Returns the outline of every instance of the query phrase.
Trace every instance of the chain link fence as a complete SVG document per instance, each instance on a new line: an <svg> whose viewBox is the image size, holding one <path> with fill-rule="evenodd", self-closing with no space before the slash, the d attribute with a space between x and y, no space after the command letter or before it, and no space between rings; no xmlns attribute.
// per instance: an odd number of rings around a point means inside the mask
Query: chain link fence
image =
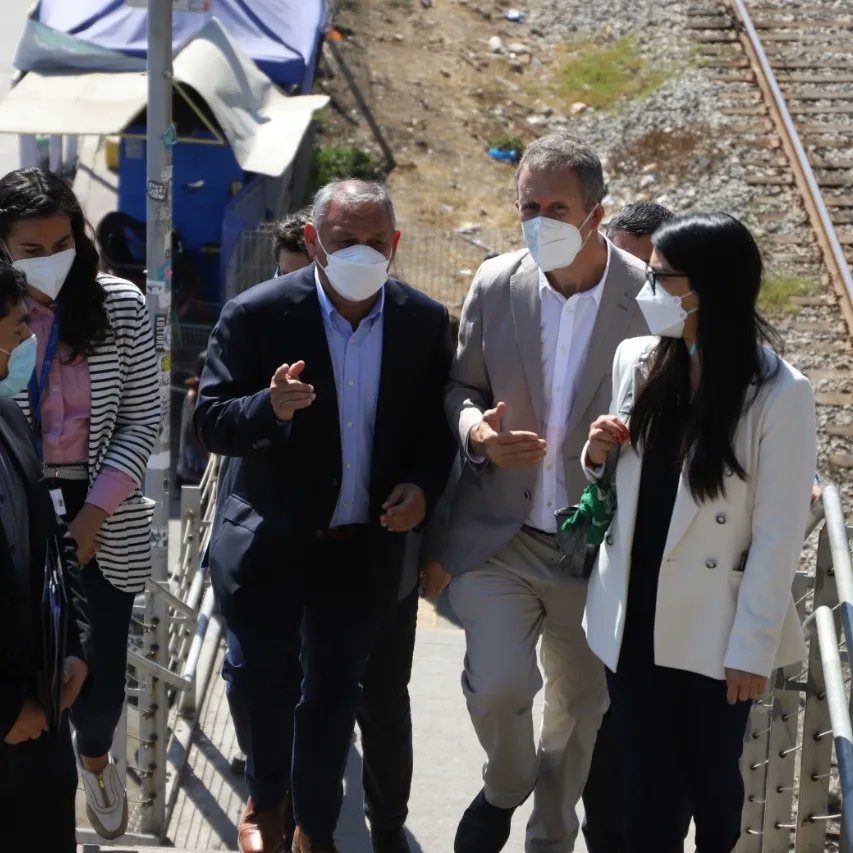
<svg viewBox="0 0 853 853"><path fill-rule="evenodd" d="M445 304L452 313L458 314L477 268L486 257L524 247L521 230L481 228L476 226L464 229L419 228L405 229L390 273ZM234 295L272 276L275 265L272 246L275 223L269 222L247 230L242 234L228 269L229 294Z"/></svg>

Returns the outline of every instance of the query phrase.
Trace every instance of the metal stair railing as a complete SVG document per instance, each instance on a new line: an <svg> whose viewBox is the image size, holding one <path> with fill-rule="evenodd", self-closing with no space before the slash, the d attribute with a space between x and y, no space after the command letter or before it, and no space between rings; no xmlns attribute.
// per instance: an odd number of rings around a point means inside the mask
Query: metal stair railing
<svg viewBox="0 0 853 853"><path fill-rule="evenodd" d="M112 754L126 775L130 810L129 830L120 841L141 846L154 846L167 841L166 835L198 714L213 671L223 629L214 612L214 600L204 555L208 545L216 501L219 458L212 455L199 486L182 486L178 555L166 583L147 582L145 592L137 598L128 650L128 680L126 709L113 741ZM78 828L78 841L98 844L100 840L91 830Z"/></svg>
<svg viewBox="0 0 853 853"><path fill-rule="evenodd" d="M793 590L810 649L805 664L776 672L771 696L753 706L746 735L742 767L746 792L741 835L735 853L816 853L831 850L853 853L853 734L851 730L850 697L851 666L847 648L853 626L853 573L850 554L851 529L847 527L837 487L828 484L822 495L822 509L816 508L807 536L820 522L821 511L826 521L819 534L815 572L797 572ZM846 638L839 644L840 625Z"/></svg>

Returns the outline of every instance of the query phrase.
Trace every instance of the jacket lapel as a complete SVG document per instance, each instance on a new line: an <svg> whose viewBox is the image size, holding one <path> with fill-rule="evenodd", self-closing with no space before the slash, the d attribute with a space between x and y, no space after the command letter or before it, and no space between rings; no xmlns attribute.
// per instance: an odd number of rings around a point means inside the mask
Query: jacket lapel
<svg viewBox="0 0 853 853"><path fill-rule="evenodd" d="M545 413L544 382L542 364L541 325L541 303L539 291L538 269L530 256L525 254L519 267L510 280L510 292L513 320L521 361L534 414L540 424L544 426Z"/></svg>
<svg viewBox="0 0 853 853"><path fill-rule="evenodd" d="M672 551L686 533L699 508L690 490L686 477L686 470L684 467L679 478L679 482L663 555L664 559Z"/></svg>
<svg viewBox="0 0 853 853"><path fill-rule="evenodd" d="M390 421L396 395L394 390L401 387L407 380L405 352L409 349L407 343L411 335L416 335L417 331L409 327L408 320L412 313L407 309L407 297L403 289L392 279L388 279L385 285L385 302L382 319L382 353L380 373L380 380L375 418L373 450L372 456L374 473L376 468L376 461L382 456L381 449L386 440L385 435L386 427Z"/></svg>
<svg viewBox="0 0 853 853"><path fill-rule="evenodd" d="M32 484L41 479L41 469L38 459L30 441L15 431L7 422L4 413L0 412L0 438L4 443L13 461L18 467L25 484L29 492Z"/></svg>
<svg viewBox="0 0 853 853"><path fill-rule="evenodd" d="M619 344L626 336L631 319L638 308L634 297L640 288L637 282L628 276L624 262L616 249L610 247L610 264L586 358L580 376L575 397L568 420L566 435L570 434L582 420L587 421L601 413L587 411L602 381L610 381L614 353Z"/></svg>
<svg viewBox="0 0 853 853"><path fill-rule="evenodd" d="M329 450L339 469L341 456L338 401L334 372L314 276L313 263L301 275L298 285L294 286L291 292L290 304L284 312L282 319L286 319L287 357L305 362L305 369L300 378L313 386L316 398L313 404L301 414L301 422L313 421L317 428L327 428L331 444Z"/></svg>

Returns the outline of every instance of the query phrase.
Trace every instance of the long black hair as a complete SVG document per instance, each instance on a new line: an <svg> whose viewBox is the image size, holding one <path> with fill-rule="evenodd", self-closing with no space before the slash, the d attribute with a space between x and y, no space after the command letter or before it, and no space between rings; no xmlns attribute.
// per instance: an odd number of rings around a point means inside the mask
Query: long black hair
<svg viewBox="0 0 853 853"><path fill-rule="evenodd" d="M68 184L54 173L38 168L29 168L11 171L0 180L0 238L5 242L12 227L22 219L44 218L63 213L69 217L76 250L75 260L56 299L61 339L71 348L71 360L83 355L88 357L108 335L110 326L105 304L106 292L97 280L99 257L95 244L87 232L87 223L78 200Z"/></svg>
<svg viewBox="0 0 853 853"><path fill-rule="evenodd" d="M669 435L673 418L684 422L682 453L688 461L687 475L691 492L697 500L711 500L725 493L725 475L728 468L744 481L747 476L733 449L733 439L742 414L755 398L759 388L773 378L779 367L778 356L767 360L761 345L766 344L778 352L782 349L778 335L755 309L762 278L762 258L750 231L736 218L724 213L696 213L676 217L655 231L651 243L675 271L685 274L698 299L697 350L702 373L696 394L690 399L690 356L682 339L663 336L650 355L648 379L636 402L629 420L632 446L648 445Z"/></svg>

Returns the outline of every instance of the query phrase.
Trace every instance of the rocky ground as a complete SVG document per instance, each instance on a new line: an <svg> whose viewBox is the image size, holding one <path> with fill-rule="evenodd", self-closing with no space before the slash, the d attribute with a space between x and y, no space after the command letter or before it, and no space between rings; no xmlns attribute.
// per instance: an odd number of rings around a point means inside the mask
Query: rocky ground
<svg viewBox="0 0 853 853"><path fill-rule="evenodd" d="M763 245L770 275L801 277L814 292L824 292L827 280L818 265L794 187L751 185L748 181L779 174L785 163L766 130L730 132L744 121L723 111L725 105L761 102L750 83L725 83L707 67L689 25L689 12L718 5L674 0L613 0L606 5L568 0L406 0L343 0L335 20L344 37L340 44L399 162L389 177L405 235L435 232L443 246L455 228L500 229L494 249L518 241L512 165L489 158L489 144L500 138L516 138L524 142L559 128L590 141L603 157L610 191L604 203L611 214L630 201L652 198L677 210L724 209L744 219L755 231ZM836 377L851 367L850 345L838 339L839 313L820 305L771 312L784 337L790 359L805 371L816 372L816 390L853 391ZM637 86L617 82L611 102L602 105L579 89L566 70L575 56L586 56L601 76L610 73L615 57L600 50L615 45L616 63L628 56L636 71ZM321 83L334 97L336 110L329 111L323 137L376 149L339 74ZM847 452L848 439L822 434L820 467L823 475L842 480L848 506L853 505L847 472L829 465L831 455ZM821 423L850 423L853 413L836 407L820 410ZM477 260L452 270L463 288Z"/></svg>

